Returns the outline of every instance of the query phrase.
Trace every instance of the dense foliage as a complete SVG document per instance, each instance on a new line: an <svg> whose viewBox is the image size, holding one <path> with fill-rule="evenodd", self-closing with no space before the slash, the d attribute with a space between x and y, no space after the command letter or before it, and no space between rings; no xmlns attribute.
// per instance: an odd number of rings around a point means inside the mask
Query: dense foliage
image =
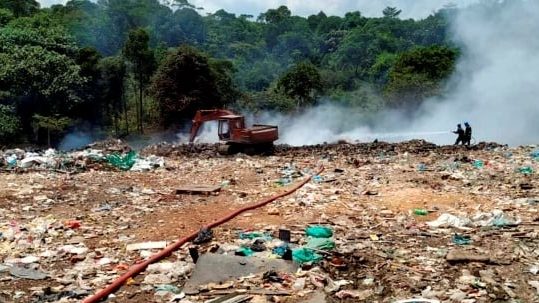
<svg viewBox="0 0 539 303"><path fill-rule="evenodd" d="M443 93L444 82L452 73L458 53L447 37L449 19L455 12L454 8L443 9L422 20L399 20L400 8L387 7L380 18L366 18L359 12L350 12L342 16L328 16L322 12L306 17L295 16L286 6L271 9L257 16L237 15L221 10L204 16L186 0L159 1L155 0L72 0L64 4L41 9L35 0L14 1L0 0L0 140L36 140L43 144L57 141L65 131L85 125L106 130L118 136L133 132L142 133L145 128L169 126L189 117L195 109L223 106L256 110L294 111L317 102L322 95L330 102L357 107L366 112L389 106L415 108L426 98Z"/></svg>

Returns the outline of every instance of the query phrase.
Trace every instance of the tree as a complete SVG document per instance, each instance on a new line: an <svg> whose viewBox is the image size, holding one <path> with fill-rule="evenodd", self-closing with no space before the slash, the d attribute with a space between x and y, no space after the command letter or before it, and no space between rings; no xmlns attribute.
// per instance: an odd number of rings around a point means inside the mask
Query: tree
<svg viewBox="0 0 539 303"><path fill-rule="evenodd" d="M99 95L99 89L98 82L100 75L98 64L101 57L100 53L95 49L91 47L80 48L75 58L75 62L80 68L79 74L86 78L86 84L79 89L79 94L81 97L81 101L72 110L71 115L82 119L86 121L91 121L96 124L102 124L104 116L104 105Z"/></svg>
<svg viewBox="0 0 539 303"><path fill-rule="evenodd" d="M47 144L50 148L51 144L51 133L60 133L64 131L72 122L68 117L62 117L58 115L50 116L43 116L37 114L33 115L35 132L38 133L40 129L45 129L47 133Z"/></svg>
<svg viewBox="0 0 539 303"><path fill-rule="evenodd" d="M9 139L13 138L20 130L20 121L14 110L13 106L9 106L0 104L0 141L5 142Z"/></svg>
<svg viewBox="0 0 539 303"><path fill-rule="evenodd" d="M8 24L14 17L13 13L10 10L6 9L0 8L0 26L4 26Z"/></svg>
<svg viewBox="0 0 539 303"><path fill-rule="evenodd" d="M414 110L424 99L441 93L443 82L453 71L458 53L456 50L447 47L437 46L430 47L419 47L398 56L394 65L389 72L389 81L385 89L385 93L389 100L392 106L403 106Z"/></svg>
<svg viewBox="0 0 539 303"><path fill-rule="evenodd" d="M127 112L127 104L124 96L125 88L126 66L121 57L108 57L103 59L99 63L99 68L100 72L99 85L101 96L100 96L106 106L106 109L110 114L115 132L118 136L120 133L120 118L123 111L125 122L125 133L129 135L129 130Z"/></svg>
<svg viewBox="0 0 539 303"><path fill-rule="evenodd" d="M313 102L317 96L322 90L323 86L321 76L316 66L309 62L302 62L295 65L280 78L277 84L277 88L283 91L288 96L296 100L298 109L302 105Z"/></svg>
<svg viewBox="0 0 539 303"><path fill-rule="evenodd" d="M288 8L288 7L283 5L276 9L270 9L263 13L258 17L259 21L268 22L266 23L275 24L281 23L287 20L291 16L291 12Z"/></svg>
<svg viewBox="0 0 539 303"><path fill-rule="evenodd" d="M40 4L35 0L2 0L0 3L0 8L7 9L13 12L13 13L16 18L25 16L29 16L35 13L39 10Z"/></svg>
<svg viewBox="0 0 539 303"><path fill-rule="evenodd" d="M129 35L123 49L123 53L126 59L131 63L133 72L138 85L138 91L139 101L137 111L138 131L143 134L143 95L144 89L148 83L154 69L154 56L149 47L149 35L144 29L139 28L129 32Z"/></svg>
<svg viewBox="0 0 539 303"><path fill-rule="evenodd" d="M198 109L204 109L220 107L226 103L226 97L222 94L234 88L226 86L231 85L231 81L226 80L226 74L222 73L223 69L227 69L219 63L220 67L214 70L207 56L192 47L184 45L172 52L158 69L153 79L152 87L152 91L155 98L159 103L163 126L168 126L182 118L189 117Z"/></svg>
<svg viewBox="0 0 539 303"><path fill-rule="evenodd" d="M397 18L400 14L402 11L403 10L399 10L395 7L386 7L382 12L384 17L389 18Z"/></svg>

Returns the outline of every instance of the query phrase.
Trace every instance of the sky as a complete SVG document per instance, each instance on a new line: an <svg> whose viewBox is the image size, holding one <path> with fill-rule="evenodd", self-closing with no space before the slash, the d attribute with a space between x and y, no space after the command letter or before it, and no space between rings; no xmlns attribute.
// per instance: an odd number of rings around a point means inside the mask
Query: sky
<svg viewBox="0 0 539 303"><path fill-rule="evenodd" d="M237 14L248 14L256 16L270 8L276 8L283 4L289 7L294 15L308 16L323 11L329 15L343 15L347 12L352 11L359 11L366 16L380 16L383 9L388 6L393 6L402 9L401 18L422 18L450 3L461 6L465 6L480 0L333 0L315 1L293 0L191 0L190 2L198 7L203 7L206 12L213 12L219 9L224 9L229 12ZM43 7L66 2L66 0L38 0Z"/></svg>

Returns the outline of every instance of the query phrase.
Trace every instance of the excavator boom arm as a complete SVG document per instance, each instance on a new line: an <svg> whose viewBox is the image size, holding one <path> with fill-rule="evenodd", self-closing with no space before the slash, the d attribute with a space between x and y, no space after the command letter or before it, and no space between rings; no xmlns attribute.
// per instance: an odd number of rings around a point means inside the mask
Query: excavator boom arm
<svg viewBox="0 0 539 303"><path fill-rule="evenodd" d="M220 109L215 109L211 110L201 110L197 111L194 118L193 118L189 141L191 143L193 143L197 135L200 128L204 122L218 120L224 116L230 115L234 115L234 113L228 110Z"/></svg>

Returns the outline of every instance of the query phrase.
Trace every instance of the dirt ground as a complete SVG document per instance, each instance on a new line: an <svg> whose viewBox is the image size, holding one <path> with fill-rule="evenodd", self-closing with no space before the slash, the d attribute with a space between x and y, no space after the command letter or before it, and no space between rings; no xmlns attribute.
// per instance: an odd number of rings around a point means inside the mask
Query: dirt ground
<svg viewBox="0 0 539 303"><path fill-rule="evenodd" d="M174 241L239 208L283 192L307 176L295 178L292 183L283 186L275 181L282 179L284 168L293 166L296 171L313 171L324 166L320 180L311 182L293 194L264 207L245 213L215 229L213 244L234 241L238 231L264 230L275 234L280 227L289 229L299 238L303 229L312 223L332 226L336 235L337 250L347 263L346 269L337 269L325 261L320 266L333 280L344 279L353 281L346 289L373 290L369 302L385 302L425 295L427 290L437 293L434 297L446 302L537 302L537 290L530 281L539 280L528 268L539 263L537 250L539 218L536 205L539 201L538 162L530 157L531 147L513 148L501 147L472 149L445 147L418 148L394 145L377 148L353 148L338 146L283 150L270 157L241 155L215 158L193 155L171 155L165 157L166 168L147 172L126 172L96 169L73 174L46 171L0 172L0 261L31 256L39 256L38 268L50 276L44 280L17 279L0 270L0 301L13 302L55 302L37 298L35 294L50 286L57 293L74 285L93 293L126 270L121 265L130 265L142 259L137 252L126 251L126 244L150 241ZM465 230L446 228L430 228L424 223L436 219L444 213L470 217L475 213L496 210L521 219L520 225L499 228L475 227ZM444 258L448 251L460 248L450 240L454 233L469 235L473 243L462 248L469 252L486 254L502 261L450 263ZM153 292L142 288L144 273L118 291L109 302L162 302ZM223 185L220 193L207 195L176 194L175 189L185 185ZM111 262L99 268L72 271L84 258L98 260L107 257ZM83 243L88 250L86 257L59 252L59 248L70 243ZM185 247L168 259L190 260ZM526 166L533 168L533 174L520 173L519 169ZM426 209L429 215L414 215L414 209ZM476 283L465 283L463 276L477 277ZM70 228L68 220L76 220L81 227ZM46 219L46 231L34 231ZM288 301L301 301L301 296L291 296ZM327 300L343 301L329 293ZM342 300L365 301L354 297ZM373 284L367 284L364 279L373 279ZM210 250L210 243L200 248ZM458 298L456 292L466 294Z"/></svg>

